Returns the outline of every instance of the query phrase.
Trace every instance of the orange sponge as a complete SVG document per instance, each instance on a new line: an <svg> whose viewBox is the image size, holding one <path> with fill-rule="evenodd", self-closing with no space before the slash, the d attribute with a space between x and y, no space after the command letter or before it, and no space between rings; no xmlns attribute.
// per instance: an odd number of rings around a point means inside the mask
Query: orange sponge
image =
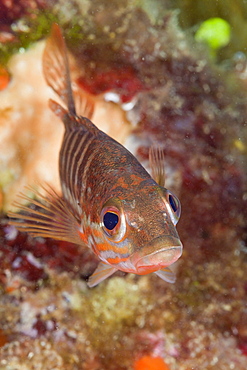
<svg viewBox="0 0 247 370"><path fill-rule="evenodd" d="M0 66L0 90L2 90L6 88L10 80L10 76L8 72L4 67Z"/></svg>
<svg viewBox="0 0 247 370"><path fill-rule="evenodd" d="M134 370L169 370L169 368L161 357L157 357L145 356L135 361L134 366Z"/></svg>

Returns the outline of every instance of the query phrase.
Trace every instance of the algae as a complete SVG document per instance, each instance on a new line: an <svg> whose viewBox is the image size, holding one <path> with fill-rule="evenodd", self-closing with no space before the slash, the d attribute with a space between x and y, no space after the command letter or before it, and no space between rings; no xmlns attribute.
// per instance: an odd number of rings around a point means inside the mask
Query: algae
<svg viewBox="0 0 247 370"><path fill-rule="evenodd" d="M54 22L58 22L58 16L54 14L49 11L41 10L43 11L35 11L32 17L23 16L21 19L11 25L11 27L15 35L14 41L3 43L0 42L0 65L6 65L11 56L19 52L23 52L22 53L34 43L45 37L50 31L51 27Z"/></svg>

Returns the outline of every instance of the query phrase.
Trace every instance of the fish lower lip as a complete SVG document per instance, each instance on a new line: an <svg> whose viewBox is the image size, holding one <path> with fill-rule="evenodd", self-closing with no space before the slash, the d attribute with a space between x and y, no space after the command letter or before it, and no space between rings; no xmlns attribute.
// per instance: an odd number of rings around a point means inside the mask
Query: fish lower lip
<svg viewBox="0 0 247 370"><path fill-rule="evenodd" d="M135 269L135 273L140 274L145 274L159 270L174 263L181 256L183 247L179 237L171 235L164 235L164 234L159 237L155 238L141 248L137 251L131 256L131 261Z"/></svg>
<svg viewBox="0 0 247 370"><path fill-rule="evenodd" d="M181 256L182 252L182 246L177 246L175 247L165 248L156 252L147 255L141 258L137 261L136 266L137 270L150 266L157 266L155 267L160 268L166 266L167 266L173 263Z"/></svg>

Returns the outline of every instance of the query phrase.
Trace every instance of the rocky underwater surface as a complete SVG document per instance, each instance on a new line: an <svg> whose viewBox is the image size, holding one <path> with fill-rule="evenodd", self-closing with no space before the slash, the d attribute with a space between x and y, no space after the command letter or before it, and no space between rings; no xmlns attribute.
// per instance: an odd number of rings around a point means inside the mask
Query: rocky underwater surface
<svg viewBox="0 0 247 370"><path fill-rule="evenodd" d="M211 54L209 48L194 39L195 26L204 20L199 2L182 2L156 1L68 1L22 0L17 4L0 0L0 89L0 369L117 370L135 369L200 370L245 370L247 366L247 227L246 223L247 203L246 181L247 129L246 57L240 49L244 43L235 44L238 21L246 28L246 10L238 1L218 2L218 9L209 4L204 17L221 17L227 20L232 28L232 43ZM17 194L26 185L38 181L47 181L59 187L57 162L62 138L62 125L49 109L46 101L53 96L42 77L41 60L45 38L55 20L62 26L70 53L73 82L96 102L93 122L128 148L148 170L148 150L153 143L163 146L166 162L166 186L180 198L182 215L177 228L184 247L183 255L176 264L176 284L168 284L152 274L146 276L118 273L95 288L88 289L86 281L98 264L97 258L89 251L68 243L39 238L35 239L9 225L6 214Z"/></svg>

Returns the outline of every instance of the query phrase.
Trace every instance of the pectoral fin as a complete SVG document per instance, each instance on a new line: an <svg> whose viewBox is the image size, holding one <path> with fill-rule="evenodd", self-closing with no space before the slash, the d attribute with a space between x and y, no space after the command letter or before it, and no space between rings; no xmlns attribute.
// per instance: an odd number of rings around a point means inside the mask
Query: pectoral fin
<svg viewBox="0 0 247 370"><path fill-rule="evenodd" d="M30 197L26 194L20 193L17 198L18 200L13 203L13 206L17 207L22 213L9 212L8 215L10 218L9 224L15 226L20 231L28 232L35 237L53 238L53 239L66 241L80 245L83 243L78 231L79 225L79 217L76 215L76 211L72 210L68 203L63 197L59 196L53 188L48 185L44 186L39 185L45 191L45 195L42 194L33 187L26 187L26 190L35 196L35 198ZM23 205L23 201L28 203L27 205Z"/></svg>
<svg viewBox="0 0 247 370"><path fill-rule="evenodd" d="M166 267L162 269L155 272L155 274L165 281L169 282L170 283L174 283L176 281L176 277L174 273L171 271L169 267Z"/></svg>
<svg viewBox="0 0 247 370"><path fill-rule="evenodd" d="M95 286L117 271L117 269L113 267L102 262L100 262L98 266L94 272L89 278L87 284L90 288Z"/></svg>

